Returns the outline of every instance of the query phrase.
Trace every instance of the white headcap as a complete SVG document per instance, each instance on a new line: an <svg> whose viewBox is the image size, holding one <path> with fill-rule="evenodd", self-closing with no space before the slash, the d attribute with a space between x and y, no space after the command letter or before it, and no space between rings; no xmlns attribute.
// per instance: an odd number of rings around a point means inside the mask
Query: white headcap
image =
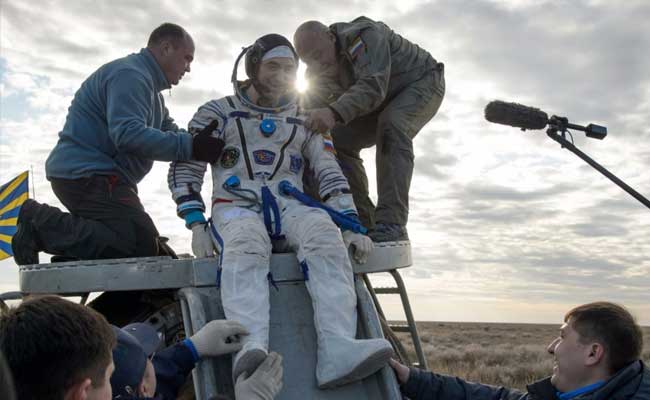
<svg viewBox="0 0 650 400"><path fill-rule="evenodd" d="M291 49L287 46L277 46L266 52L262 58L262 62L263 61L273 58L288 58L295 59L295 56Z"/></svg>

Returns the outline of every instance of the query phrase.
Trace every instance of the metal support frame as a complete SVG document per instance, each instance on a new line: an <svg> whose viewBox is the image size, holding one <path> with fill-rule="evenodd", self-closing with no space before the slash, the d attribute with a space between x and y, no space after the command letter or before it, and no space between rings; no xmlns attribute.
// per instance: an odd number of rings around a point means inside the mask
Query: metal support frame
<svg viewBox="0 0 650 400"><path fill-rule="evenodd" d="M418 367L427 370L428 366L426 359L423 352L417 328L406 289L402 277L397 269L386 271L391 274L396 284L396 287L388 287L374 288L366 274L361 274L377 310L380 316L385 319L385 315L376 294L399 294L407 321L407 325L389 325L390 329L395 332L406 332L410 333L415 350L416 355L418 359Z"/></svg>

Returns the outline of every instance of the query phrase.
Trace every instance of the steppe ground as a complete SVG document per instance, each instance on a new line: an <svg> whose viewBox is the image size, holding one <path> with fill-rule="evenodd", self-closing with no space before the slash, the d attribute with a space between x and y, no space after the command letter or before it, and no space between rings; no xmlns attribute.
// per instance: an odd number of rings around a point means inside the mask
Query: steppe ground
<svg viewBox="0 0 650 400"><path fill-rule="evenodd" d="M523 389L529 383L550 375L553 362L546 350L547 345L556 338L559 332L559 325L519 324L436 322L435 322L417 322L418 329L430 370L441 374L457 376L470 381ZM650 327L644 327L644 349L642 355L644 361L650 365ZM406 333L398 334L412 361L416 359L410 335Z"/></svg>

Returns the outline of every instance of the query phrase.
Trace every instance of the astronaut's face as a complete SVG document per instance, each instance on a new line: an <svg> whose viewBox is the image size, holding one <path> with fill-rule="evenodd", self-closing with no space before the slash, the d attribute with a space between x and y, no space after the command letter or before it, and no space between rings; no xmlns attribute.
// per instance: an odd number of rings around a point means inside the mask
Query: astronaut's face
<svg viewBox="0 0 650 400"><path fill-rule="evenodd" d="M259 94L275 103L283 97L294 90L297 72L297 66L294 58L280 57L264 60L260 65L257 75L258 84L255 88L262 93Z"/></svg>

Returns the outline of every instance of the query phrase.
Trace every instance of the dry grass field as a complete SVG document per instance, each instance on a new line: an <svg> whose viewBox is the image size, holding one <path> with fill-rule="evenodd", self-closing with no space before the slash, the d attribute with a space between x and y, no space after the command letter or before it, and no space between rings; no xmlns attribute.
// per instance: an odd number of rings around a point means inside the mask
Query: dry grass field
<svg viewBox="0 0 650 400"><path fill-rule="evenodd" d="M471 381L516 388L525 389L526 384L549 375L552 370L552 358L546 351L546 347L558 335L560 325L514 324L431 322L418 322L418 328L429 369L437 373L456 376ZM644 341L645 345L642 357L646 363L650 363L650 327L644 327ZM416 359L409 333L399 333L398 335L407 349L412 361Z"/></svg>

